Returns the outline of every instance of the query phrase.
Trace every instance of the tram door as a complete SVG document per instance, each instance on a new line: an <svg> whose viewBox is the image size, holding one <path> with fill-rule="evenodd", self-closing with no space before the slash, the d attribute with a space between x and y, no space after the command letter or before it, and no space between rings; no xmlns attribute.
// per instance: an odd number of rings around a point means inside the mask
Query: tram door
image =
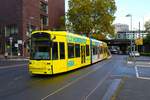
<svg viewBox="0 0 150 100"><path fill-rule="evenodd" d="M85 51L85 46L82 45L81 48L81 64L85 63L86 58Z"/></svg>

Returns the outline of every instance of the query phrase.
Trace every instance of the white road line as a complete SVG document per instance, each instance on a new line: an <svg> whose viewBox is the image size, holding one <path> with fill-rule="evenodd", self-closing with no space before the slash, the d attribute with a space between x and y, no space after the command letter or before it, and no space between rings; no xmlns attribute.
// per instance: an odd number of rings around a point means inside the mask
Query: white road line
<svg viewBox="0 0 150 100"><path fill-rule="evenodd" d="M148 77L141 77L138 72L138 68L136 67L148 67L146 66L141 65L143 66L140 65L136 65L135 68L136 73L136 77L139 79L150 80L150 78Z"/></svg>
<svg viewBox="0 0 150 100"><path fill-rule="evenodd" d="M150 78L146 77L139 77L139 79L150 80Z"/></svg>
<svg viewBox="0 0 150 100"><path fill-rule="evenodd" d="M4 69L13 68L21 66L26 66L28 64L21 64L17 65L9 65L1 67L0 68L0 69Z"/></svg>
<svg viewBox="0 0 150 100"><path fill-rule="evenodd" d="M98 68L99 69L93 70L82 76L71 82L64 86L49 94L40 100L44 100L53 95L63 90L73 84L84 78L94 72L101 68L103 67L101 66L105 66L104 65L109 63L111 61L108 61L108 62L98 67Z"/></svg>
<svg viewBox="0 0 150 100"><path fill-rule="evenodd" d="M139 72L138 74L137 64L135 67L136 75L136 77L139 78Z"/></svg>
<svg viewBox="0 0 150 100"><path fill-rule="evenodd" d="M137 65L135 66L142 67L150 67L150 65Z"/></svg>
<svg viewBox="0 0 150 100"><path fill-rule="evenodd" d="M23 76L19 76L19 77L14 78L14 82L15 81L19 80L23 78Z"/></svg>

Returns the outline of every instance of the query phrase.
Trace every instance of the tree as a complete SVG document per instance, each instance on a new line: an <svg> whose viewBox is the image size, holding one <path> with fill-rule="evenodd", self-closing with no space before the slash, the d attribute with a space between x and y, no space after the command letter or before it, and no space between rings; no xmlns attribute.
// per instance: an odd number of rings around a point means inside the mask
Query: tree
<svg viewBox="0 0 150 100"><path fill-rule="evenodd" d="M148 21L146 21L145 25L144 25L147 32L150 33L150 20Z"/></svg>
<svg viewBox="0 0 150 100"><path fill-rule="evenodd" d="M59 20L60 26L59 30L64 31L66 30L65 21L65 16L61 16Z"/></svg>
<svg viewBox="0 0 150 100"><path fill-rule="evenodd" d="M112 25L113 20L115 19L114 14L116 10L116 8L115 1L113 0L70 0L69 3L69 9L67 15L68 22L67 25L68 26L67 28L74 32L79 33L84 33L88 36L93 32L97 34L103 33L107 34L108 33L114 33L114 27Z"/></svg>
<svg viewBox="0 0 150 100"><path fill-rule="evenodd" d="M99 40L106 40L106 38L105 34L99 33L101 34L92 34L92 37Z"/></svg>
<svg viewBox="0 0 150 100"><path fill-rule="evenodd" d="M146 22L144 26L145 26L146 32L148 32L148 34L144 39L144 44L150 44L150 20Z"/></svg>

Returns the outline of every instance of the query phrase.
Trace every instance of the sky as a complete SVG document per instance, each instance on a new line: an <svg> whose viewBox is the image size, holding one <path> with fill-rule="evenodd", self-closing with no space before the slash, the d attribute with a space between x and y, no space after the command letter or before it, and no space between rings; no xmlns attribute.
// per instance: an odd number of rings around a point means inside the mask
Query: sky
<svg viewBox="0 0 150 100"><path fill-rule="evenodd" d="M141 29L144 29L143 24L144 26L145 21L150 20L150 0L114 0L116 1L117 11L115 14L116 18L114 22L115 23L119 23L128 24L130 28L131 25L130 24L131 19L130 21L130 17L124 17L128 14L131 14L132 16L132 29L134 30L138 29L139 25L139 21L141 25Z"/></svg>
<svg viewBox="0 0 150 100"><path fill-rule="evenodd" d="M144 29L144 26L143 28L145 21L150 20L150 0L115 0L117 8L117 10L115 14L116 18L114 22L114 24L116 23L120 23L129 25L129 27L131 26L130 23L131 21L129 17L124 17L128 14L131 14L132 16L132 29L135 30L139 29L139 21L141 25L141 29ZM66 4L66 9L68 8L67 4ZM67 1L69 0L65 0L66 3L67 3Z"/></svg>

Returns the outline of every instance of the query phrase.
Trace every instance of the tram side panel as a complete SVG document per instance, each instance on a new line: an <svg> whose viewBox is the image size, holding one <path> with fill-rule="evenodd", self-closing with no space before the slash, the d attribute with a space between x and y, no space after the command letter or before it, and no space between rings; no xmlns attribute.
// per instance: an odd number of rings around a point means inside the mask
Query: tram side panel
<svg viewBox="0 0 150 100"><path fill-rule="evenodd" d="M100 44L100 41L92 39L91 40L91 50L92 48L91 54L92 58L91 56L92 60L91 58L92 61L90 62L94 63L97 62L101 60L100 51L99 53L100 49L100 46L99 48Z"/></svg>
<svg viewBox="0 0 150 100"><path fill-rule="evenodd" d="M53 44L51 48L50 45L40 44L39 46L37 45L33 46L33 49L35 49L33 53L37 53L41 55L39 55L40 58L42 54L43 55L42 59L36 60L35 58L34 60L30 59L29 70L32 74L55 74L65 72L79 68L99 61L107 57L106 50L104 53L104 50L105 46L101 46L102 42L97 40L93 39L90 40L89 38L73 34L69 33L68 35L67 32L60 32L42 31L38 31L34 33L36 33L40 35L41 37L41 33L45 34L49 34L47 40L49 40L49 38L53 39L55 36L55 38L52 43ZM43 59L43 58L45 56L49 59ZM41 42L41 38L36 40L40 40ZM40 37L43 39L45 39L45 38ZM47 41L48 42L49 44L49 41ZM37 52L36 50L37 47ZM49 37L50 35L51 37ZM45 44L45 40L44 41ZM43 43L42 41L41 43ZM45 49L46 48L48 49Z"/></svg>
<svg viewBox="0 0 150 100"><path fill-rule="evenodd" d="M107 51L108 47L107 49L107 44L101 41L95 40L96 39L91 39L91 47L92 51L91 52L91 62L94 63L100 61L104 59L112 57L111 56L111 54L110 54L108 49Z"/></svg>
<svg viewBox="0 0 150 100"><path fill-rule="evenodd" d="M67 60L68 58L67 63L67 67L68 71L76 69L90 64L90 48L89 46L90 42L88 38L83 38L80 36L72 35L68 35L67 38L67 54L68 52L67 57L68 55Z"/></svg>
<svg viewBox="0 0 150 100"><path fill-rule="evenodd" d="M65 54L67 54L66 50L67 46L66 41L66 37L64 35L52 35L53 38L54 36L57 38L53 41L52 52L51 50L52 60L53 74L65 72L67 71L67 66L66 68L67 64L67 55Z"/></svg>

